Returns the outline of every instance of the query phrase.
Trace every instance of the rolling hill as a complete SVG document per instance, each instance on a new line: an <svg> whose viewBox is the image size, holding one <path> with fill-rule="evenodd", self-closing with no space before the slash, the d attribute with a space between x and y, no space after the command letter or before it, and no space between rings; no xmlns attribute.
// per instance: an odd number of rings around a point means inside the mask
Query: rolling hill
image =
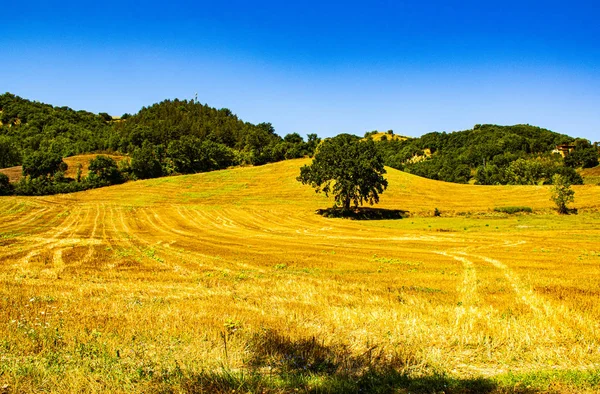
<svg viewBox="0 0 600 394"><path fill-rule="evenodd" d="M249 208L273 206L279 209L304 210L309 212L332 205L332 201L296 181L301 166L310 163L310 159L297 159L255 167L243 167L200 174L179 176L132 182L117 186L68 195L55 196L57 200L73 203L102 200L108 203L115 203L133 206L151 204L194 204L243 207ZM487 212L498 206L529 206L535 209L550 211L554 206L549 197L550 186L488 186L464 185L430 180L387 167L387 178L390 184L388 189L382 196L379 207L389 209L403 209L418 214L427 214L437 208L450 214L461 212ZM576 205L583 210L599 209L598 189L592 186L574 186L576 193Z"/></svg>
<svg viewBox="0 0 600 394"><path fill-rule="evenodd" d="M39 197L0 197L0 333L3 349L0 384L20 392L47 391L159 391L167 383L171 390L221 392L241 391L280 393L299 389L305 392L409 391L430 392L431 384L448 392L505 392L524 380L532 387L583 392L596 390L600 367L600 305L597 301L600 284L600 222L597 186L575 186L578 215L560 216L552 212L548 187L474 186L439 182L388 169L389 188L381 197L380 208L409 210L413 216L403 220L366 221L324 218L313 211L330 206L332 201L295 181L301 166L309 161L302 159L265 165L140 181L66 195ZM526 205L543 214L510 216L491 212L495 206ZM435 206L442 211L442 217L430 217ZM26 367L30 371L25 379L18 371Z"/></svg>
<svg viewBox="0 0 600 394"><path fill-rule="evenodd" d="M583 177L585 185L586 184L593 185L600 185L600 166L596 166L598 167L582 169L579 174Z"/></svg>

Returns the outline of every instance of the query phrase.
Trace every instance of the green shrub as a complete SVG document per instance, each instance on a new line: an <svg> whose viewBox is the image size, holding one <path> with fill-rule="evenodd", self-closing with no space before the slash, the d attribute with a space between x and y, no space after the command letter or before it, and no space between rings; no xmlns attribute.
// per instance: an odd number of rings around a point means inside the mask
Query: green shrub
<svg viewBox="0 0 600 394"><path fill-rule="evenodd" d="M2 173L0 173L0 196L4 195L8 195L12 194L13 190L12 185L10 184L8 176Z"/></svg>
<svg viewBox="0 0 600 394"><path fill-rule="evenodd" d="M506 207L498 207L494 208L494 211L503 213L512 214L523 212L528 213L532 213L533 211L531 207L519 206L510 206Z"/></svg>

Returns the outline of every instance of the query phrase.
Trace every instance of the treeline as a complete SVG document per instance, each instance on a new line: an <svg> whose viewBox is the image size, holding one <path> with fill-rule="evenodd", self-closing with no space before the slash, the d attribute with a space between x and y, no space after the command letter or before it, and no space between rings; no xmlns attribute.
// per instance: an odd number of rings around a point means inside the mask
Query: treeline
<svg viewBox="0 0 600 394"><path fill-rule="evenodd" d="M320 141L315 134L309 134L307 140L295 132L280 138L270 123L254 124L242 121L228 109L215 109L192 100L167 100L142 109L135 115L126 114L114 121L107 113L96 114L34 102L7 93L0 96L0 168L22 165L25 178L11 189L14 194L49 194L74 191L106 184L96 180L73 180L64 178L64 168L45 166L44 161L55 163L57 159L88 152L105 151L129 155L132 159L116 167L121 179L141 179L176 174L184 174L216 170L235 165L251 164L256 165L312 155ZM33 171L25 170L34 167Z"/></svg>
<svg viewBox="0 0 600 394"><path fill-rule="evenodd" d="M107 155L98 155L90 161L87 176L82 176L82 166L79 167L75 179L68 178L64 175L67 167L61 156L55 153L43 151L39 151L28 155L23 163L23 177L17 182L13 184L9 183L9 178L4 174L0 172L0 195L9 195L13 194L34 196L74 192L122 183L128 179L132 179L132 174L128 160L119 163Z"/></svg>
<svg viewBox="0 0 600 394"><path fill-rule="evenodd" d="M534 184L551 183L552 176L557 173L566 177L574 184L584 183L575 169L581 167L585 168L598 166L598 147L583 139L577 139L545 129L528 125L503 126L493 125L476 125L473 129L453 133L435 132L426 134L421 137L403 141L395 140L382 140L376 145L384 158L386 165L431 179L460 183L467 183L474 180L478 184ZM575 146L574 150L563 159L561 155L552 152L559 144L569 144Z"/></svg>
<svg viewBox="0 0 600 394"><path fill-rule="evenodd" d="M276 134L273 126L269 123L252 124L241 120L228 109L216 109L191 100L165 100L165 101L140 110L138 114L128 117L126 121L114 123L115 136L110 145L110 149L132 156L132 166L137 177L142 178L179 173L189 173L213 170L239 164L249 164L256 165L312 155L319 142L316 134L309 134L307 142L297 133L289 134L282 138ZM145 156L151 158L144 169L137 165Z"/></svg>
<svg viewBox="0 0 600 394"><path fill-rule="evenodd" d="M66 107L54 107L50 105L24 99L9 93L0 95L0 168L21 165L25 157L37 151L50 152L65 157L83 153L108 149L108 143L114 131L110 123L111 117L106 114L98 115L85 111L76 111Z"/></svg>

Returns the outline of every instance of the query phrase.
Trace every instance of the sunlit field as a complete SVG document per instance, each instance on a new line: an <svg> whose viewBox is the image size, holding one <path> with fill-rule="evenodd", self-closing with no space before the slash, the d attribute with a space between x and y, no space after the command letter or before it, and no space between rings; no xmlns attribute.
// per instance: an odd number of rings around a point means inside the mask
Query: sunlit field
<svg viewBox="0 0 600 394"><path fill-rule="evenodd" d="M548 186L474 186L436 182L388 169L389 186L378 208L409 210L409 217L398 220L356 220L324 218L314 211L331 205L333 201L294 180L305 160L293 160L269 165L134 182L68 195L35 198L0 197L0 392L293 392L597 392L600 388L600 187L591 185L574 186L577 215L559 216L554 212ZM510 215L493 211L504 206L530 206L534 213ZM432 216L437 207L442 217Z"/></svg>

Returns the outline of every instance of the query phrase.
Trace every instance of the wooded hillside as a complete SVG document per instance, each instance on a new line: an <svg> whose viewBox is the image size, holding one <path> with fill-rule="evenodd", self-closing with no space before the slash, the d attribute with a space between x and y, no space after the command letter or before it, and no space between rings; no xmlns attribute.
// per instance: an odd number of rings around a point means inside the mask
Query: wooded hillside
<svg viewBox="0 0 600 394"><path fill-rule="evenodd" d="M503 126L487 125L476 125L473 129L449 133L443 132L428 133L420 137L403 141L393 140L381 141L377 145L384 157L387 165L427 178L451 182L466 183L473 180L479 184L536 184L549 182L553 174L558 172L569 177L573 183L582 183L574 169L580 167L586 168L598 165L598 147L591 144L588 140L575 138L538 127L526 125ZM557 145L567 143L575 147L564 159L560 154L553 153Z"/></svg>

